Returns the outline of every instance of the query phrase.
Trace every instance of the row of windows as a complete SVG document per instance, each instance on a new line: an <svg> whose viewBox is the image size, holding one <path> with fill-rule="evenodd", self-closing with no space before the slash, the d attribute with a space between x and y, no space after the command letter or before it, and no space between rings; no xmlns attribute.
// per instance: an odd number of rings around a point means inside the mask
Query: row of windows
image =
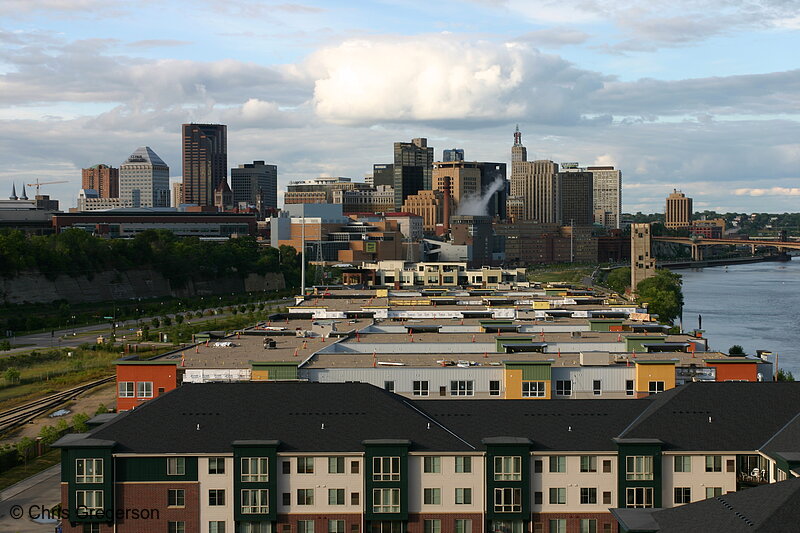
<svg viewBox="0 0 800 533"><path fill-rule="evenodd" d="M474 380L459 380L450 382L449 396L474 396ZM546 381L523 381L522 386L522 397L545 397ZM412 384L412 396L430 396L430 385L428 381L422 380L415 380ZM568 380L556 380L554 389L557 396L572 396L572 382ZM648 381L648 392L652 394L665 391L665 381ZM489 384L489 396L501 396L501 382L493 379ZM635 395L635 380L626 380L625 391L626 395L631 396ZM593 380L592 390L594 395L602 395L602 380ZM386 381L383 386L389 391L394 392L394 381ZM439 395L444 395L444 386Z"/></svg>
<svg viewBox="0 0 800 533"><path fill-rule="evenodd" d="M147 382L143 381L141 382L119 382L119 398L131 398L135 397L144 398L153 398L153 382Z"/></svg>

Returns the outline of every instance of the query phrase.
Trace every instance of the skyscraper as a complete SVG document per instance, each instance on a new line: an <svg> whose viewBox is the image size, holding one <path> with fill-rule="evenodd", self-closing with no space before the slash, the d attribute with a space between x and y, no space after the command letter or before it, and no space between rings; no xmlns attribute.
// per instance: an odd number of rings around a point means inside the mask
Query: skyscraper
<svg viewBox="0 0 800 533"><path fill-rule="evenodd" d="M263 160L245 164L240 164L238 168L231 168L231 188L233 192L233 202L237 205L242 201L254 206L259 206L264 209L277 209L277 165L267 165Z"/></svg>
<svg viewBox="0 0 800 533"><path fill-rule="evenodd" d="M562 164L562 171L556 174L556 186L555 191L557 210L557 222L563 226L591 226L594 220L593 205L593 196L592 173L577 167L577 164Z"/></svg>
<svg viewBox="0 0 800 533"><path fill-rule="evenodd" d="M119 197L119 169L103 164L98 164L91 167L82 169L82 189L87 190L91 189L97 191L99 198L115 198Z"/></svg>
<svg viewBox="0 0 800 533"><path fill-rule="evenodd" d="M551 160L539 160L530 162L512 162L512 179L511 183L512 197L521 198L523 205L523 215L522 220L533 220L543 223L558 223L556 172L558 172L558 165Z"/></svg>
<svg viewBox="0 0 800 533"><path fill-rule="evenodd" d="M687 197L681 192L674 189L672 193L666 198L666 227L671 229L688 228L691 224L692 216L693 212L692 207L692 199Z"/></svg>
<svg viewBox="0 0 800 533"><path fill-rule="evenodd" d="M170 207L169 166L149 147L140 147L120 165L119 176L120 199L124 202L130 202L131 207Z"/></svg>
<svg viewBox="0 0 800 533"><path fill-rule="evenodd" d="M521 135L518 124L514 133L514 142L512 148L512 158L511 181L512 181L511 192L511 196L521 196L515 190L514 184L515 178L520 176L524 171L524 163L527 162L527 151L526 147L522 145Z"/></svg>
<svg viewBox="0 0 800 533"><path fill-rule="evenodd" d="M621 170L615 170L613 166L591 166L586 169L593 174L593 202L594 222L611 229L619 229L621 216L622 194Z"/></svg>
<svg viewBox="0 0 800 533"><path fill-rule="evenodd" d="M433 148L427 146L427 138L414 138L410 143L402 142L394 143L393 185L395 196L395 209L400 210L405 199L421 190L430 190L432 186L432 176Z"/></svg>
<svg viewBox="0 0 800 533"><path fill-rule="evenodd" d="M183 185L184 203L190 203L200 205L214 205L214 193L220 182L227 178L227 126L219 124L182 124L183 177Z"/></svg>
<svg viewBox="0 0 800 533"><path fill-rule="evenodd" d="M454 148L452 149L447 149L443 150L443 157L442 161L447 162L464 161L464 150L459 148Z"/></svg>

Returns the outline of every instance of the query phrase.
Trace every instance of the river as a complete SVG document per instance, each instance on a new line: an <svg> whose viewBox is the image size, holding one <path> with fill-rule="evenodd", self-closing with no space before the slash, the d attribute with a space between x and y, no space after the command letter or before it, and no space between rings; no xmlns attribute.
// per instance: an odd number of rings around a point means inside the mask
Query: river
<svg viewBox="0 0 800 533"><path fill-rule="evenodd" d="M800 256L789 262L769 262L675 271L683 276L684 309L683 324L685 330L695 329L698 325L698 315L702 315L702 325L712 350L727 352L730 346L738 344L749 354L755 354L757 349L766 350L779 354L779 368L790 371L800 381L800 343L796 336L800 331Z"/></svg>

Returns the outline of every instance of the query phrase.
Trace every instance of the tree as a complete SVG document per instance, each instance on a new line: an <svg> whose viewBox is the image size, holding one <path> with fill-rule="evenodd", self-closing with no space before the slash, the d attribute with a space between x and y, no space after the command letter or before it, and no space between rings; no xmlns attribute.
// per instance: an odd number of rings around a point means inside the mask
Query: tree
<svg viewBox="0 0 800 533"><path fill-rule="evenodd" d="M8 340L3 340L1 341L0 342L0 351L5 351L10 350L12 346Z"/></svg>
<svg viewBox="0 0 800 533"><path fill-rule="evenodd" d="M16 443L16 447L18 455L18 459L25 464L25 468L27 469L27 461L31 454L33 450L34 445L34 441L28 437L24 437Z"/></svg>
<svg viewBox="0 0 800 533"><path fill-rule="evenodd" d="M174 319L176 324L180 325L181 324L182 324L184 320L184 316L180 314L176 314Z"/></svg>
<svg viewBox="0 0 800 533"><path fill-rule="evenodd" d="M777 381L793 382L796 380L795 379L791 371L787 372L781 369L779 369L777 373Z"/></svg>
<svg viewBox="0 0 800 533"><path fill-rule="evenodd" d="M101 403L98 407L95 413L95 415L104 414L109 412L108 409L104 403Z"/></svg>
<svg viewBox="0 0 800 533"><path fill-rule="evenodd" d="M169 316L165 316L162 320L163 325L166 327L167 327L171 326L172 322L171 318Z"/></svg>
<svg viewBox="0 0 800 533"><path fill-rule="evenodd" d="M76 413L72 418L72 425L74 433L85 433L88 429L87 421L91 418L85 413Z"/></svg>
<svg viewBox="0 0 800 533"><path fill-rule="evenodd" d="M160 326L160 322L158 318L156 317L151 320L151 324L154 328L158 328Z"/></svg>
<svg viewBox="0 0 800 533"><path fill-rule="evenodd" d="M682 285L681 276L665 269L659 269L655 275L638 283L637 290L637 304L647 303L649 313L658 315L660 322L670 325L680 315L683 305Z"/></svg>
<svg viewBox="0 0 800 533"><path fill-rule="evenodd" d="M53 444L60 437L60 433L58 432L57 428L53 426L48 425L42 427L39 433L39 437L41 438L41 441L44 445L49 446Z"/></svg>
<svg viewBox="0 0 800 533"><path fill-rule="evenodd" d="M20 371L13 367L9 367L3 374L4 378L8 384L13 384L18 382L20 378Z"/></svg>
<svg viewBox="0 0 800 533"><path fill-rule="evenodd" d="M734 345L729 348L728 353L731 356L740 356L745 355L744 348L740 345Z"/></svg>
<svg viewBox="0 0 800 533"><path fill-rule="evenodd" d="M607 287L620 294L624 294L630 285L631 273L631 269L628 267L615 269L609 273L605 282Z"/></svg>

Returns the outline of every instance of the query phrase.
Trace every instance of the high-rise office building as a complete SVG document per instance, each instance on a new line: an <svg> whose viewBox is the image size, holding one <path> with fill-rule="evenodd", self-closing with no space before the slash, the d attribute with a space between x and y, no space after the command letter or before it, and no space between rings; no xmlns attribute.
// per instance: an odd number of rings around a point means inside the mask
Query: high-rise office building
<svg viewBox="0 0 800 533"><path fill-rule="evenodd" d="M119 178L120 199L133 207L170 207L169 166L149 147L140 147L120 165Z"/></svg>
<svg viewBox="0 0 800 533"><path fill-rule="evenodd" d="M586 169L593 174L593 202L594 222L610 229L619 229L622 209L622 182L621 171L616 169L612 166L591 166Z"/></svg>
<svg viewBox="0 0 800 533"><path fill-rule="evenodd" d="M521 177L524 173L525 165L527 161L527 151L526 147L522 145L522 135L519 129L519 125L517 125L514 134L514 142L512 148L511 190L510 195L519 197L523 195L517 189L519 186Z"/></svg>
<svg viewBox="0 0 800 533"><path fill-rule="evenodd" d="M231 168L231 187L233 194L233 201L236 206L241 202L245 202L249 205L260 206L265 209L277 209L277 165L266 165L264 161L253 161L253 163L241 164L236 168Z"/></svg>
<svg viewBox="0 0 800 533"><path fill-rule="evenodd" d="M459 148L454 148L452 149L447 149L443 150L443 157L442 161L447 162L464 161L464 150Z"/></svg>
<svg viewBox="0 0 800 533"><path fill-rule="evenodd" d="M665 212L666 216L666 227L671 229L688 228L691 224L692 216L693 212L692 207L692 199L686 196L681 192L674 189L672 193L666 198L666 208Z"/></svg>
<svg viewBox="0 0 800 533"><path fill-rule="evenodd" d="M410 143L404 142L394 142L393 184L395 195L395 209L399 210L407 197L416 193L421 190L432 190L433 148L427 146L427 138L414 138ZM375 185L380 184L375 181Z"/></svg>
<svg viewBox="0 0 800 533"><path fill-rule="evenodd" d="M183 186L182 182L173 182L171 185L171 192L172 190L171 199L171 207L178 208L183 202Z"/></svg>
<svg viewBox="0 0 800 533"><path fill-rule="evenodd" d="M555 196L557 209L557 222L563 226L591 226L594 221L592 173L578 167L576 162L562 165L562 171L556 174Z"/></svg>
<svg viewBox="0 0 800 533"><path fill-rule="evenodd" d="M513 171L511 185L512 196L523 199L522 220L533 220L543 223L558 223L557 189L556 176L559 166L551 160L539 160L530 162L512 162Z"/></svg>
<svg viewBox="0 0 800 533"><path fill-rule="evenodd" d="M507 218L507 201L509 189L509 183L507 179L507 167L506 163L487 162L477 162L481 173L481 193L482 197L487 196L492 190L491 197L486 199L487 211L487 215L504 220Z"/></svg>
<svg viewBox="0 0 800 533"><path fill-rule="evenodd" d="M376 187L381 185L394 186L394 174L393 170L394 166L393 164L373 164L373 177L371 186Z"/></svg>
<svg viewBox="0 0 800 533"><path fill-rule="evenodd" d="M115 198L119 197L119 169L103 164L98 164L91 167L82 169L82 189L87 190L95 190L98 194L97 198Z"/></svg>
<svg viewBox="0 0 800 533"><path fill-rule="evenodd" d="M183 171L183 202L205 206L214 205L214 192L221 182L227 178L227 126L219 124L182 124Z"/></svg>
<svg viewBox="0 0 800 533"><path fill-rule="evenodd" d="M433 180L432 189L444 191L444 187L445 177L449 177L450 189L453 201L456 207L460 204L462 200L469 197L478 198L481 190L481 172L477 162L453 161L446 162L437 162L433 163L432 180ZM486 213L473 213L477 215Z"/></svg>

